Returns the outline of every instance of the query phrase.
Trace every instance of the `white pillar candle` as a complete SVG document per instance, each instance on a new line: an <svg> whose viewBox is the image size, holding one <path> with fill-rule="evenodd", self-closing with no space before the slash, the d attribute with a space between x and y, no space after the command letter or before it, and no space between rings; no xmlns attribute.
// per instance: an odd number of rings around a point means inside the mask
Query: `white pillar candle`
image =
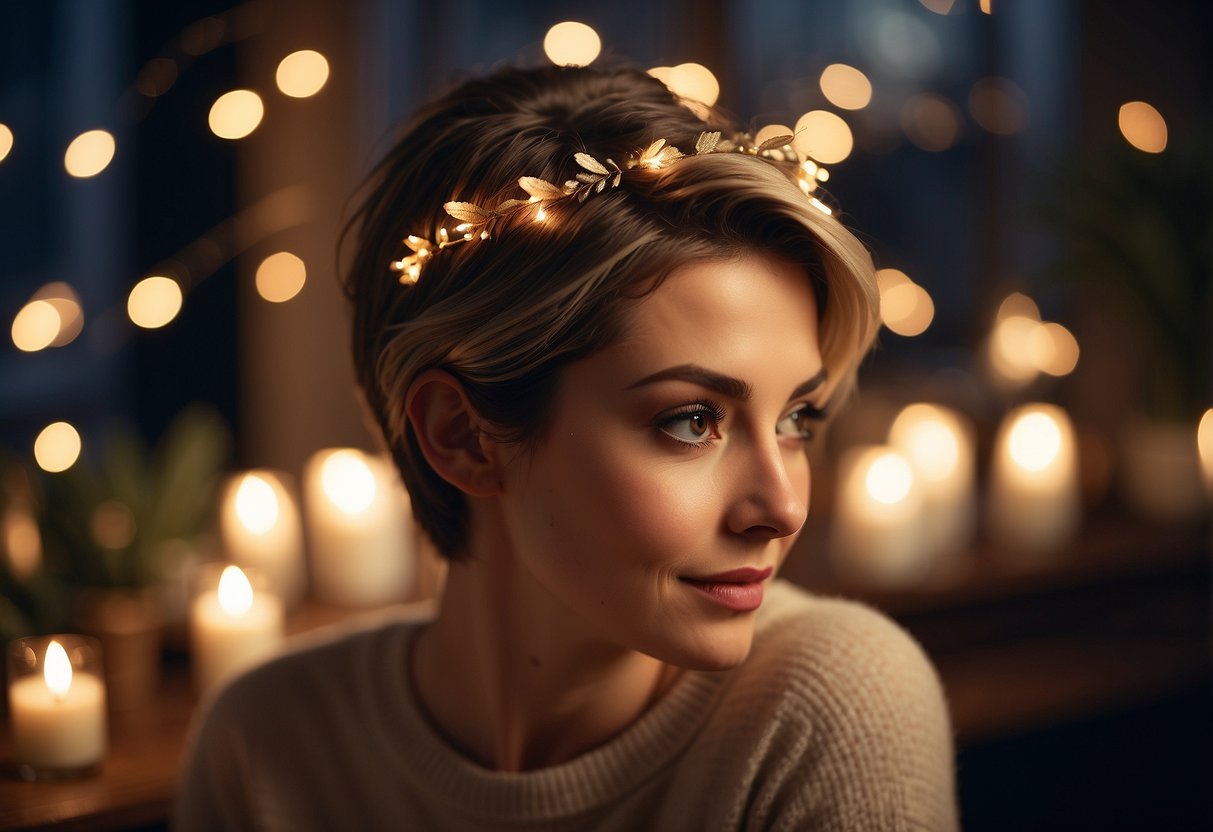
<svg viewBox="0 0 1213 832"><path fill-rule="evenodd" d="M67 635L44 639L18 639L10 649L10 682L8 691L14 755L24 773L36 777L86 771L100 763L106 751L106 692L97 661L91 668L86 661L89 653L96 657L96 651L84 637ZM73 667L73 657L79 666Z"/></svg>
<svg viewBox="0 0 1213 832"><path fill-rule="evenodd" d="M402 600L410 590L417 570L417 538L412 521L408 498L395 468L388 460L351 449L331 449L316 453L307 465L304 489L307 527L311 557L313 591L318 600L350 607L372 606Z"/></svg>
<svg viewBox="0 0 1213 832"><path fill-rule="evenodd" d="M1080 491L1074 432L1067 414L1058 406L1037 403L1022 406L1007 414L1000 427L994 446L987 510L991 540L1001 549L1037 556L1056 552L1073 540L1080 526Z"/></svg>
<svg viewBox="0 0 1213 832"><path fill-rule="evenodd" d="M923 496L910 464L904 456L888 446L862 446L851 450L840 460L837 497L831 528L831 552L838 572L851 580L888 587L909 585L922 580L932 563L923 533Z"/></svg>
<svg viewBox="0 0 1213 832"><path fill-rule="evenodd" d="M229 559L237 565L254 569L264 575L271 589L290 606L302 599L305 583L305 568L301 522L296 503L282 475L263 469L246 471L230 479L224 493L220 515L223 544Z"/></svg>
<svg viewBox="0 0 1213 832"><path fill-rule="evenodd" d="M972 424L958 412L938 405L919 403L910 405L899 413L890 430L888 443L908 459L922 488L924 503L923 535L925 548L935 556L951 555L966 549L972 542L976 523L975 460Z"/></svg>
<svg viewBox="0 0 1213 832"><path fill-rule="evenodd" d="M196 689L202 694L274 654L282 643L284 636L284 615L282 601L266 589L255 591L247 574L236 565L225 566L216 586L204 587L192 603L190 616L191 654Z"/></svg>

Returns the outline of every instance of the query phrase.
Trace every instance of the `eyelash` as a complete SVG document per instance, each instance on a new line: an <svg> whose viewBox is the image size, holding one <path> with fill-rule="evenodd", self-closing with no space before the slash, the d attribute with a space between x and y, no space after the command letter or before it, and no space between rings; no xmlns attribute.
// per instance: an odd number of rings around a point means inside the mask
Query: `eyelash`
<svg viewBox="0 0 1213 832"><path fill-rule="evenodd" d="M709 401L698 401L679 408L658 418L655 423L656 427L681 446L688 448L699 448L707 446L712 440L718 438L718 430L725 417L725 411L718 405ZM821 421L824 417L823 411L809 404L805 404L781 418L779 425L791 418L799 429L794 433L786 434L780 433L781 436L792 436L803 444L809 444L815 437L815 430L808 424ZM706 434L704 439L699 441L690 441L674 435L668 428L696 417L702 417L706 419L710 433Z"/></svg>
<svg viewBox="0 0 1213 832"><path fill-rule="evenodd" d="M699 401L684 406L661 416L655 421L655 426L679 445L688 448L705 448L713 439L718 438L718 428L725 418L725 412L718 404L708 401ZM706 418L709 431L701 441L689 441L673 435L668 428L679 423L685 422L697 416Z"/></svg>

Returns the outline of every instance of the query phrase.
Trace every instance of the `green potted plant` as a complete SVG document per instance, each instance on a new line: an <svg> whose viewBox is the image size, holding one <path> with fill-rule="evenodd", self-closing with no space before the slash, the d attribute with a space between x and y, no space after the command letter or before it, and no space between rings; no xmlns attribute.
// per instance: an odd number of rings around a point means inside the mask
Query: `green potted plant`
<svg viewBox="0 0 1213 832"><path fill-rule="evenodd" d="M79 628L101 639L111 699L118 707L139 705L153 695L158 684L163 616L160 589L175 564L171 560L184 543L196 540L208 525L229 452L228 430L220 417L208 407L189 406L176 417L154 449L148 449L130 429L116 428L106 435L96 456L81 460L63 473L47 475L42 526L46 565L71 592L73 617Z"/></svg>

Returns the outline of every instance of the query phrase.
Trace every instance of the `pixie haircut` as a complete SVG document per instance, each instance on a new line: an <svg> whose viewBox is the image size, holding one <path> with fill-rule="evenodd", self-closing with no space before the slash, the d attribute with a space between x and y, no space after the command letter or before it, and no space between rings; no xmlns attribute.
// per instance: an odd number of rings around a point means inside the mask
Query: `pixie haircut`
<svg viewBox="0 0 1213 832"><path fill-rule="evenodd" d="M389 269L406 234L429 235L453 224L442 206L450 200L489 206L522 194L516 182L523 175L563 183L577 171L574 153L621 160L659 139L690 153L702 131L735 129L715 114L705 121L681 103L662 82L637 69L549 68L509 69L463 84L423 109L368 179L365 199L349 225L356 248L343 286L352 305L352 341L357 383L411 495L416 519L442 555L454 561L467 557L468 505L464 494L429 467L407 418L404 402L411 382L422 372L437 367L457 378L474 408L500 442L541 443L563 367L614 343L624 330L627 312L673 271L690 262L734 258L748 251L776 255L802 268L818 298L820 342L831 400L847 392L875 330L876 292L871 258L860 242L835 219L810 204L789 172L763 158L731 152L689 156L662 169L637 173L618 188L552 205L545 223L528 217L498 225L490 239L450 248L430 257L417 284L403 286Z"/></svg>

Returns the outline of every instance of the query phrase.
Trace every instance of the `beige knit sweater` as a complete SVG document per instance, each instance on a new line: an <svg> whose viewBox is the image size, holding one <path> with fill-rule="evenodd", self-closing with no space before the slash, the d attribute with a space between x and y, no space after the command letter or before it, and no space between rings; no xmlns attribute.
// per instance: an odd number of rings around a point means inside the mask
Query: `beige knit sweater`
<svg viewBox="0 0 1213 832"><path fill-rule="evenodd" d="M948 830L957 828L952 746L946 709L937 676L918 646L897 626L872 609L852 602L814 597L776 580L759 615L752 654L741 666L726 672L685 672L663 699L615 739L565 764L520 774L485 770L452 751L421 714L402 668L418 621L395 621L316 643L271 662L236 681L209 707L192 740L176 811L176 829L341 830L649 830Z"/></svg>

